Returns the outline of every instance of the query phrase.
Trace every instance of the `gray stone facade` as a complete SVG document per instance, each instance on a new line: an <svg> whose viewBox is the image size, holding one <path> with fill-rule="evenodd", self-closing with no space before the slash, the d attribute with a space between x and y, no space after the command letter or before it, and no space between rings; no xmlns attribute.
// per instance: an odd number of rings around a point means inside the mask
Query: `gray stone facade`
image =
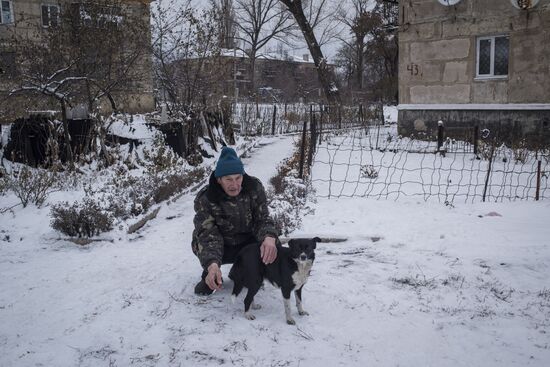
<svg viewBox="0 0 550 367"><path fill-rule="evenodd" d="M542 0L534 7L528 10L520 10L513 6L509 0L462 0L453 6L443 6L436 0L409 0L400 2L399 53L399 125L401 134L429 135L435 130L439 120L450 126L468 126L472 124L491 125L493 129L503 131L514 125L513 134L531 135L535 125L539 135L548 136L550 116L550 1ZM507 59L506 73L486 75L480 72L479 63L484 61L479 38L492 38L491 68L496 67L497 38L506 38L507 48L498 57ZM425 127L425 131L416 130L415 126Z"/></svg>

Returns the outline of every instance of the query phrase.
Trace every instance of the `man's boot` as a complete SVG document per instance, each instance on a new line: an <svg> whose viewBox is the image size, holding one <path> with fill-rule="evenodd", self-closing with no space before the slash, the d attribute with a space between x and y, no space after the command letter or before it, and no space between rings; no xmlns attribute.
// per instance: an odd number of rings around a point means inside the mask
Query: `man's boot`
<svg viewBox="0 0 550 367"><path fill-rule="evenodd" d="M201 276L201 282L197 283L194 290L195 294L204 296L209 295L213 293L213 290L206 284L205 279L208 273L204 270Z"/></svg>

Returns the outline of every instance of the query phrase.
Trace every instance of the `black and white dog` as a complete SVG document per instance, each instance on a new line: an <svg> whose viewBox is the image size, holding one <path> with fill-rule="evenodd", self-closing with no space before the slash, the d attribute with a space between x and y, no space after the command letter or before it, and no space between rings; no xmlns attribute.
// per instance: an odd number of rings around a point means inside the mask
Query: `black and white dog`
<svg viewBox="0 0 550 367"><path fill-rule="evenodd" d="M286 319L287 323L293 325L296 321L291 317L290 302L290 294L294 290L297 308L300 315L309 315L302 307L302 289L308 278L315 258L316 242L322 242L320 238L316 237L312 239L294 239L290 240L287 247L278 246L278 252L276 260L269 265L265 265L260 258L260 247L256 244L248 245L240 251L230 271L229 276L234 282L234 287L232 293L233 300L238 296L244 286L248 289L244 302L245 310L245 317L250 320L256 319L250 312L250 308L256 309L261 308L253 303L254 297L266 279L281 290L283 297Z"/></svg>

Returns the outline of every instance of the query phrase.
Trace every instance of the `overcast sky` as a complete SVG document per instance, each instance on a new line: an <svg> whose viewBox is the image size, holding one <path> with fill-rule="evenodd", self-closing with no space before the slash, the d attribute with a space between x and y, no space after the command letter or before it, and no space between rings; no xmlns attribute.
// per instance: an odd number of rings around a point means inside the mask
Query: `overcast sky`
<svg viewBox="0 0 550 367"><path fill-rule="evenodd" d="M342 41L334 40L321 46L323 53L329 60L329 62L333 62L338 49ZM301 57L305 54L309 54L307 47L300 37L293 46L285 45L285 49L292 55ZM191 0L194 7L198 9L204 8L208 5L209 1L205 0ZM182 4L186 2L186 0L165 0L161 0L164 4L168 4L172 3L174 8L178 4ZM339 1L338 4L349 8L349 0ZM347 36L347 32L343 27L339 34L340 37ZM267 47L275 50L277 46L277 42L275 41ZM331 1L328 1L329 6L334 7L335 2ZM269 50L263 49L264 53Z"/></svg>

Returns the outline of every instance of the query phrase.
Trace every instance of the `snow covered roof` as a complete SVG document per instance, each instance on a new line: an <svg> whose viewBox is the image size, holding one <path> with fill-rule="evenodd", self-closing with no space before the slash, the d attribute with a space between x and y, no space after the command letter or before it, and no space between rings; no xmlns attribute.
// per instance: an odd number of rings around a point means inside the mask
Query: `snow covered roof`
<svg viewBox="0 0 550 367"><path fill-rule="evenodd" d="M299 56L287 54L282 54L278 52L259 52L257 55L257 59L277 60L284 61L314 64L313 60L308 53L303 55L304 56ZM222 56L231 57L247 57L246 53L242 50L226 49L222 49L221 54Z"/></svg>

